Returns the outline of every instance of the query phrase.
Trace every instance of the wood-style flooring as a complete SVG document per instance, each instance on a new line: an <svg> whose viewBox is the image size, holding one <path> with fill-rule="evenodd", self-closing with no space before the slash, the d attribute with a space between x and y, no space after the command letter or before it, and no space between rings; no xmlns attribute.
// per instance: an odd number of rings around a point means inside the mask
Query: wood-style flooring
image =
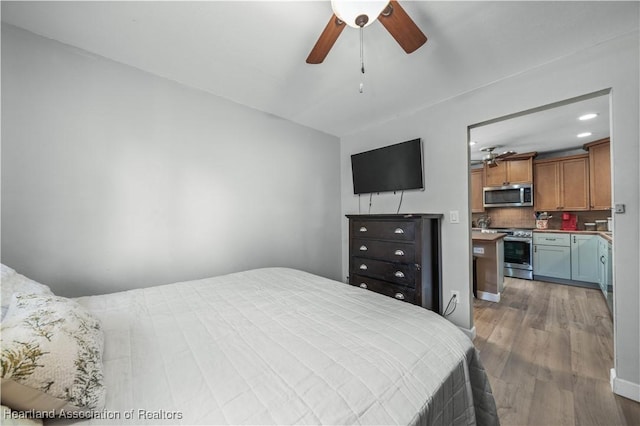
<svg viewBox="0 0 640 426"><path fill-rule="evenodd" d="M474 319L477 335L474 341L489 377L502 425L640 425L640 403L613 394L609 382L610 370L613 366L613 334L611 317L602 294L599 290L533 281L506 278L506 285L500 303L474 300Z"/></svg>

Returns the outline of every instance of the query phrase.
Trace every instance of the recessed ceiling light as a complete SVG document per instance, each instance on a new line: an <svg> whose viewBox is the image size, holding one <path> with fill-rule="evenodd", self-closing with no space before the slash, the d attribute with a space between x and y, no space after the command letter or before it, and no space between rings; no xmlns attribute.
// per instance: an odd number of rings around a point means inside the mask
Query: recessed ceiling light
<svg viewBox="0 0 640 426"><path fill-rule="evenodd" d="M576 136L580 138L591 136L593 134L590 132L582 132L584 133L580 133Z"/></svg>
<svg viewBox="0 0 640 426"><path fill-rule="evenodd" d="M598 116L598 114L596 113L587 113L589 114L585 114L579 117L579 120L583 121L592 119Z"/></svg>
<svg viewBox="0 0 640 426"><path fill-rule="evenodd" d="M472 146L476 144L478 142L474 141L469 141L469 146Z"/></svg>

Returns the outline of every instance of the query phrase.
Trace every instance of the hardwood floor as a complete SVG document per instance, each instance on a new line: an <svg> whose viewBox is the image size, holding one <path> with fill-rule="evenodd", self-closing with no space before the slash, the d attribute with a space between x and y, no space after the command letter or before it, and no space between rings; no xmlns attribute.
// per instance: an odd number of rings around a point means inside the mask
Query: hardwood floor
<svg viewBox="0 0 640 426"><path fill-rule="evenodd" d="M505 278L506 285L500 303L474 300L474 319L477 335L474 341L489 376L502 425L640 425L640 403L613 394L609 382L610 370L613 366L613 334L611 317L602 294L597 290L533 281Z"/></svg>

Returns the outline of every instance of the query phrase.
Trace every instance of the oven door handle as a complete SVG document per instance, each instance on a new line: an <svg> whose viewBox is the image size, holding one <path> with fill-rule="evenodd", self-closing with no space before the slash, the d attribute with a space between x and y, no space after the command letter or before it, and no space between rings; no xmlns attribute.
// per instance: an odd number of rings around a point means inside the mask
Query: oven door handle
<svg viewBox="0 0 640 426"><path fill-rule="evenodd" d="M524 237L515 237L509 236L504 238L505 241L511 241L528 243L532 243L532 238Z"/></svg>

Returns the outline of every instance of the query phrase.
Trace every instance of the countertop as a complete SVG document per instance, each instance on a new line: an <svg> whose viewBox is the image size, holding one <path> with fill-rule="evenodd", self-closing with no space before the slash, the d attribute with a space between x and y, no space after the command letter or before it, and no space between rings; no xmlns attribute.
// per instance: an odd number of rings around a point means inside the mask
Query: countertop
<svg viewBox="0 0 640 426"><path fill-rule="evenodd" d="M495 241L499 240L503 238L508 235L505 233L485 233L478 231L472 231L472 240L475 241L489 241L487 242Z"/></svg>

